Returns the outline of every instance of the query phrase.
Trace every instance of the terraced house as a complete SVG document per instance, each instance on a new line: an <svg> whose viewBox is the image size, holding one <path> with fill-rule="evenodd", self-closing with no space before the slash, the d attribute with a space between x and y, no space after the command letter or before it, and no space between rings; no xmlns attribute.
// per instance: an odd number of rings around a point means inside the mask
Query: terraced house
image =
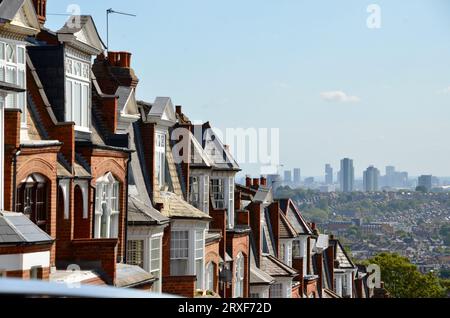
<svg viewBox="0 0 450 318"><path fill-rule="evenodd" d="M265 176L256 179L246 178L246 185L236 185L235 178L241 170L228 146L222 142L209 123L193 124L181 106L175 106L170 97L158 97L152 102L136 100L140 81L132 65L132 54L128 52L108 52L90 15L72 16L58 31L46 28L46 0L0 0L0 276L47 280L53 282L134 288L191 297L256 298L306 298L371 297L377 294L369 288L366 268L354 264L340 242L331 236L320 234L313 224L307 222L292 200L277 200Z"/></svg>

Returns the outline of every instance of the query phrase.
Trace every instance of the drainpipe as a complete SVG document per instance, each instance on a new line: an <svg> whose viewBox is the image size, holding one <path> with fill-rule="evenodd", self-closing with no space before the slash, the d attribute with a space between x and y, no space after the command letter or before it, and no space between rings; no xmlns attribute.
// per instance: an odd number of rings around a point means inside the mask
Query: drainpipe
<svg viewBox="0 0 450 318"><path fill-rule="evenodd" d="M128 189L130 170L130 166L132 158L131 153L129 153L129 159L127 163L126 187L125 192L126 190L125 197L125 228L124 249L124 254L123 258L124 264L127 264L127 251L128 231L128 201L129 187Z"/></svg>
<svg viewBox="0 0 450 318"><path fill-rule="evenodd" d="M20 147L16 152L13 157L13 192L12 190L13 198L13 212L17 212L16 210L17 204L16 200L17 192L17 159L21 152Z"/></svg>

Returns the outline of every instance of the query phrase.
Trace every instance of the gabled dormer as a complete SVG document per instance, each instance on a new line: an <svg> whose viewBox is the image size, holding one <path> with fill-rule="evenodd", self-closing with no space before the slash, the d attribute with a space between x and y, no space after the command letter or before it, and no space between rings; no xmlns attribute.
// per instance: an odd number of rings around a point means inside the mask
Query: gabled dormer
<svg viewBox="0 0 450 318"><path fill-rule="evenodd" d="M31 0L21 1L4 1L0 2L0 82L5 82L19 87L26 90L26 53L27 37L36 35L40 30L38 19ZM26 93L23 92L18 94L9 94L5 101L5 108L17 108L21 110L21 133L26 138L27 124L27 116Z"/></svg>
<svg viewBox="0 0 450 318"><path fill-rule="evenodd" d="M44 30L38 35L38 45L29 48L29 54L38 73L58 121L63 122L75 122L76 139L90 139L91 129L92 89L92 58L102 53L105 47L101 39L91 16L71 16L62 28L56 32Z"/></svg>

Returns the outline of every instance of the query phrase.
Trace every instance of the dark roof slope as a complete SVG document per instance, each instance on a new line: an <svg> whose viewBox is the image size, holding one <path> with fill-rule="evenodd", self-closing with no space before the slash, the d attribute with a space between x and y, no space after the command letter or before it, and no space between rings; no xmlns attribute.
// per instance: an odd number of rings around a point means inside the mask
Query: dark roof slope
<svg viewBox="0 0 450 318"><path fill-rule="evenodd" d="M24 214L20 213L0 212L0 244L42 244L51 243L55 240L42 230L27 217Z"/></svg>

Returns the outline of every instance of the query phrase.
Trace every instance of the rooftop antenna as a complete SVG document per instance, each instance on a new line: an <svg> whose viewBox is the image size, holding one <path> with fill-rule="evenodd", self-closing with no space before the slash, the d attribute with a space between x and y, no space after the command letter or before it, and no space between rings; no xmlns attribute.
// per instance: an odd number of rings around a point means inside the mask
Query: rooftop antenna
<svg viewBox="0 0 450 318"><path fill-rule="evenodd" d="M112 14L116 14L128 16L135 17L137 16L133 14L116 11L111 8L107 10L106 9L107 25L107 53L109 50L109 15Z"/></svg>

